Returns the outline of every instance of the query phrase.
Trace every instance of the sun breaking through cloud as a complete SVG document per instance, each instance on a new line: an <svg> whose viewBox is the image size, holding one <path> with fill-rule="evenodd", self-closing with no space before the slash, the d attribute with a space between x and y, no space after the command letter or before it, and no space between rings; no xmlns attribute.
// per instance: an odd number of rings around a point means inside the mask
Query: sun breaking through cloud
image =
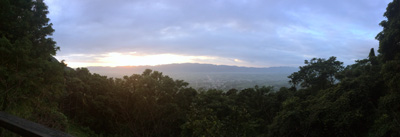
<svg viewBox="0 0 400 137"><path fill-rule="evenodd" d="M355 59L361 59L366 58L370 48L378 48L378 42L373 38L383 29L378 24L384 19L383 14L387 5L392 0L366 0L362 2L355 0L340 0L332 1L310 0L292 0L288 1L264 0L192 0L188 1L176 0L137 0L133 1L125 0L44 0L49 6L49 17L54 25L55 32L53 37L62 50L57 53L57 58L66 60L71 65L82 66L89 65L134 65L190 62L195 63L228 64L265 67L270 66L298 66L303 64L303 60L310 59L309 57L327 58L331 56L335 56L346 64L353 64ZM136 51L147 56L127 55L126 51ZM80 54L85 54L85 56L71 56ZM93 54L97 56L87 56ZM162 62L159 58L163 58Z"/></svg>
<svg viewBox="0 0 400 137"><path fill-rule="evenodd" d="M234 59L214 57L208 56L190 56L171 54L158 54L150 55L140 54L136 52L129 52L125 53L117 52L107 53L98 55L90 54L72 54L65 56L60 56L57 58L66 58L66 62L68 66L75 68L79 67L100 66L108 66L112 67L121 66L150 66L168 64L191 63L195 62L198 63L209 63L222 65L223 64L242 66L249 66L248 62L243 61L238 59Z"/></svg>

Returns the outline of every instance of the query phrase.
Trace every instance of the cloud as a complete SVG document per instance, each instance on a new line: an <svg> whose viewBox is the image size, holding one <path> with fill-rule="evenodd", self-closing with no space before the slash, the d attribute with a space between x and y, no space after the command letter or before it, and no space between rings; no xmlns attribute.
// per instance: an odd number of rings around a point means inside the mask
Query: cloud
<svg viewBox="0 0 400 137"><path fill-rule="evenodd" d="M109 52L111 53L97 54L72 54L64 56L58 56L58 58L64 58L68 59L67 65L74 68L80 67L99 66L109 66L113 67L118 66L135 66L158 65L179 63L190 63L194 62L199 63L209 63L221 65L250 66L252 65L247 62L238 59L226 58L207 56L188 56L173 54L146 54L134 52Z"/></svg>
<svg viewBox="0 0 400 137"><path fill-rule="evenodd" d="M155 55L162 54L173 54L185 56L200 56L219 57L221 61L215 60L208 62L218 64L227 63L226 59L235 59L246 62L248 66L295 66L302 65L303 60L313 57L323 57L336 56L347 64L352 64L353 60L365 58L370 48L377 49L378 43L373 37L383 29L378 24L382 20L384 11L390 0L367 0L362 2L355 0L322 1L318 0L283 0L279 1L265 0L195 0L191 1L183 0L116 0L112 1L102 0L44 0L49 6L51 20L56 31L53 37L61 48L57 56L61 57L73 54L101 54L113 52L123 53L128 52L135 52Z"/></svg>

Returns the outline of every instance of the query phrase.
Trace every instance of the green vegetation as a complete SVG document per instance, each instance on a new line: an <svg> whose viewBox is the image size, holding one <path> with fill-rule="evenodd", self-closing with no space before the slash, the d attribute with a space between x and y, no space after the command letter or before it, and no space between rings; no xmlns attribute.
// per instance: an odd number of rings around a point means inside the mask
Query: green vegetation
<svg viewBox="0 0 400 137"><path fill-rule="evenodd" d="M63 70L64 66L52 57L59 48L55 46L55 42L47 36L53 34L52 24L48 24L49 19L45 16L48 12L46 6L41 2L37 2L29 0L0 0L0 91L0 110L58 129L64 130L67 125L67 118L59 109L58 103L64 95L65 91Z"/></svg>
<svg viewBox="0 0 400 137"><path fill-rule="evenodd" d="M373 48L367 58L345 67L334 57L327 59L315 58L305 62L305 66L300 67L299 71L289 75L291 88L283 87L275 91L273 87L255 87L241 90L233 89L226 91L212 89L208 90L196 90L188 86L186 82L179 80L174 80L158 71L146 70L141 74L135 74L116 79L91 73L85 68L72 69L57 61L52 57L58 48L53 40L49 37L53 31L47 15L47 8L43 3L30 0L0 0L0 109L14 115L34 121L44 125L64 131L77 136L272 136L389 136L400 136L400 89L400 0L395 0L389 4L384 16L388 18L380 24L383 28L382 32L377 35L376 39L380 41L379 53L376 57ZM15 136L6 131L1 129L0 136Z"/></svg>

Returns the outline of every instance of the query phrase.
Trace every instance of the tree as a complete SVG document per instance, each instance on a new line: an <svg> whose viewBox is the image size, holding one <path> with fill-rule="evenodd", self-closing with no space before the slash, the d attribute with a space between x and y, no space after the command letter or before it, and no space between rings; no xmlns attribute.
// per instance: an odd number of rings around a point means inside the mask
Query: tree
<svg viewBox="0 0 400 137"><path fill-rule="evenodd" d="M322 89L327 88L335 83L336 79L335 74L340 71L345 67L342 66L343 62L337 61L336 62L336 57L330 57L328 60L319 58L314 58L309 61L305 59L305 66L299 67L301 69L297 72L295 72L289 76L287 77L290 78L289 84L290 82L294 88L295 87L296 87L299 83L301 87L306 88L312 87L313 88Z"/></svg>
<svg viewBox="0 0 400 137"><path fill-rule="evenodd" d="M384 12L384 16L388 19L387 20L383 20L380 24L383 28L381 32L377 34L376 39L379 40L379 49L378 51L382 54L383 58L383 61L387 61L395 59L399 60L400 58L400 6L400 0L394 0L393 2L389 3L385 13Z"/></svg>
<svg viewBox="0 0 400 137"><path fill-rule="evenodd" d="M384 91L386 91L386 95L379 99L379 117L375 122L373 136L400 136L399 128L400 130L399 118L400 120L400 107L399 103L400 97L400 36L400 0L394 0L390 3L389 3L384 14L387 20L383 20L380 24L384 29L375 37L379 42L379 50L378 50L382 57L382 68L379 75L382 75L385 85Z"/></svg>
<svg viewBox="0 0 400 137"><path fill-rule="evenodd" d="M399 85L400 79L400 41L400 0L395 0L389 4L384 15L388 20L384 20L379 24L384 28L376 37L377 40L379 40L379 51L382 55L382 62L384 63L382 73L387 84L389 88L392 92L397 92L400 87L400 83Z"/></svg>
<svg viewBox="0 0 400 137"><path fill-rule="evenodd" d="M376 57L375 54L374 48L371 48L370 51L368 58L372 58Z"/></svg>
<svg viewBox="0 0 400 137"><path fill-rule="evenodd" d="M1 105L0 109L21 117L29 119L55 128L64 129L63 121L53 121L59 119L66 120L64 115L58 112L57 107L58 98L62 96L63 88L63 71L64 65L56 60L52 57L59 48L55 46L55 42L49 37L53 32L52 24L49 24L49 18L46 17L47 12L47 7L42 1L24 0L0 0L0 91L0 101Z"/></svg>
<svg viewBox="0 0 400 137"><path fill-rule="evenodd" d="M180 126L186 121L185 116L190 106L193 99L196 95L196 91L191 88L187 88L188 83L181 80L174 80L168 76L164 75L160 72L147 69L141 74L135 74L114 79L96 74L92 74L85 68L79 68L75 70L72 70L66 74L66 80L68 95L64 102L63 107L64 112L77 123L85 127L88 127L97 134L123 136L178 136L181 130Z"/></svg>

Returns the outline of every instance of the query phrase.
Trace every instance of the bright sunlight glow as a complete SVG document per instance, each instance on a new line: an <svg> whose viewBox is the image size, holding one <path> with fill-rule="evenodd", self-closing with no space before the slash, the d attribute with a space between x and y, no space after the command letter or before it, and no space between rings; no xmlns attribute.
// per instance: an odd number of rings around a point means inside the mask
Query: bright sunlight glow
<svg viewBox="0 0 400 137"><path fill-rule="evenodd" d="M206 60L215 60L215 57L201 56L189 56L170 54L165 54L145 55L139 54L135 52L123 53L115 52L111 52L113 53L109 53L98 55L89 55L77 54L66 56L60 57L67 60L68 66L75 68L79 67L98 66L106 66L110 67L123 66L145 66L149 65L150 66L167 64L180 63L202 62ZM90 60L82 62L83 61L74 61L77 60L81 60L88 57L96 59L94 60Z"/></svg>
<svg viewBox="0 0 400 137"><path fill-rule="evenodd" d="M149 55L139 56L132 54L113 53L109 53L106 57L99 59L101 60L98 61L103 62L104 66L109 66L113 67L118 66L133 66L152 65L150 66L166 64L179 63L183 63L192 62L192 60L197 58L204 59L208 58L210 57L205 57L199 56L201 57L187 56L175 55L171 54L167 54Z"/></svg>

